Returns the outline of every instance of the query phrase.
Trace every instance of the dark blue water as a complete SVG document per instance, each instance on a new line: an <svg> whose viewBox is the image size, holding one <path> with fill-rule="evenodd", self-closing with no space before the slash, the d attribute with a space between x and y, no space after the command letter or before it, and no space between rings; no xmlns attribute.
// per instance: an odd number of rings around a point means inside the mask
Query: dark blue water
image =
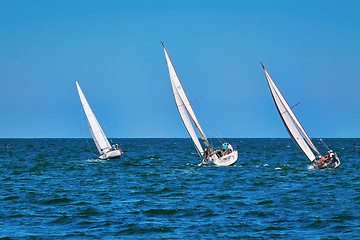
<svg viewBox="0 0 360 240"><path fill-rule="evenodd" d="M289 139L227 139L239 152L239 159L236 165L231 167L197 166L200 161L189 139L114 139L126 153L119 159L102 161L94 158L91 152L97 151L91 139L0 139L0 177L1 181L0 218L0 238L11 239L188 239L360 239L360 139L326 139L327 143L337 152L342 162L341 167L335 170L307 170L309 163Z"/></svg>

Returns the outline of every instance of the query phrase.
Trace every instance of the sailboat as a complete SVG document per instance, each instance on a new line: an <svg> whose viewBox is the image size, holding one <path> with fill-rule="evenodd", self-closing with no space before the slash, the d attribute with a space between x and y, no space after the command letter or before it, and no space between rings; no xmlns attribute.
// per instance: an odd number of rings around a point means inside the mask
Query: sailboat
<svg viewBox="0 0 360 240"><path fill-rule="evenodd" d="M228 166L233 165L237 161L238 155L238 151L232 149L231 145L223 143L223 148L214 150L201 127L192 107L188 99L180 81L172 63L166 49L164 44L162 43L164 49L165 55L170 77L172 89L177 107L183 122L191 138L202 161L199 165L204 164L212 163L218 166ZM195 130L196 129L207 149L204 151L196 133ZM228 146L228 149L224 150L224 146Z"/></svg>
<svg viewBox="0 0 360 240"><path fill-rule="evenodd" d="M101 159L107 159L119 157L123 152L115 146L116 145L111 146L102 129L87 101L77 81L76 80L76 84L79 95L84 111L86 115L90 131L93 139L98 150L100 155L98 158Z"/></svg>
<svg viewBox="0 0 360 240"><path fill-rule="evenodd" d="M298 147L303 153L313 164L308 168L315 169L332 168L336 168L340 166L340 161L336 153L335 153L326 146L328 151L328 156L323 157L315 146L310 138L291 109L294 107L290 107L276 85L270 76L262 63L261 63L274 101L280 116L290 136Z"/></svg>

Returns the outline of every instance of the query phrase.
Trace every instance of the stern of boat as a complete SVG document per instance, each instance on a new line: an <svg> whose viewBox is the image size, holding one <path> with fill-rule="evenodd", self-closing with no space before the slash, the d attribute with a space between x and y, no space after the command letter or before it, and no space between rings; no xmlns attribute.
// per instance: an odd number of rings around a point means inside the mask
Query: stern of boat
<svg viewBox="0 0 360 240"><path fill-rule="evenodd" d="M340 161L338 156L335 152L334 155L335 156L332 162L333 162L333 166L334 164L333 168L338 168L340 165Z"/></svg>
<svg viewBox="0 0 360 240"><path fill-rule="evenodd" d="M105 160L108 159L120 157L122 153L120 152L121 151L117 149L117 150L110 151L103 154L99 156L99 159Z"/></svg>
<svg viewBox="0 0 360 240"><path fill-rule="evenodd" d="M211 155L210 160L212 162L216 165L219 166L230 166L235 164L238 158L238 151L235 151L235 150L230 153L220 157L219 158L215 151L213 155Z"/></svg>

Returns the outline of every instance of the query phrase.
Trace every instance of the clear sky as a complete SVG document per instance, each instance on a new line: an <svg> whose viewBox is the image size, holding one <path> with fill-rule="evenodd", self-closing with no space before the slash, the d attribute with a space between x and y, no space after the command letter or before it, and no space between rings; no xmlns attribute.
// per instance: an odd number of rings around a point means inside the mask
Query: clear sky
<svg viewBox="0 0 360 240"><path fill-rule="evenodd" d="M175 105L164 54L160 41L164 42L185 89L204 129L208 136L235 137L288 137L274 104L260 62L261 60L291 106L301 102L294 110L311 137L360 137L359 76L358 72L360 52L360 1L269 1L265 0L247 1L206 0L202 1L115 1L72 1L68 0L40 1L0 1L0 137L91 137L76 89L75 80L79 83L107 136L112 137L188 137Z"/></svg>

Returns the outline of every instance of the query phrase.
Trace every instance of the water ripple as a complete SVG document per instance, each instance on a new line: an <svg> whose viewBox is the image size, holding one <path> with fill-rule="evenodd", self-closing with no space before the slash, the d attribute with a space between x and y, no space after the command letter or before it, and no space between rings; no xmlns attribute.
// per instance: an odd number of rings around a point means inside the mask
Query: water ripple
<svg viewBox="0 0 360 240"><path fill-rule="evenodd" d="M0 209L0 239L300 239L357 239L360 234L360 188L359 165L352 163L360 161L360 139L325 139L336 150L342 161L341 169L314 171L307 170L309 163L289 139L228 139L239 151L239 160L233 167L197 166L200 161L190 139L113 139L126 151L120 159L100 160L91 155L96 150L90 139L0 139L0 159L1 191Z"/></svg>

